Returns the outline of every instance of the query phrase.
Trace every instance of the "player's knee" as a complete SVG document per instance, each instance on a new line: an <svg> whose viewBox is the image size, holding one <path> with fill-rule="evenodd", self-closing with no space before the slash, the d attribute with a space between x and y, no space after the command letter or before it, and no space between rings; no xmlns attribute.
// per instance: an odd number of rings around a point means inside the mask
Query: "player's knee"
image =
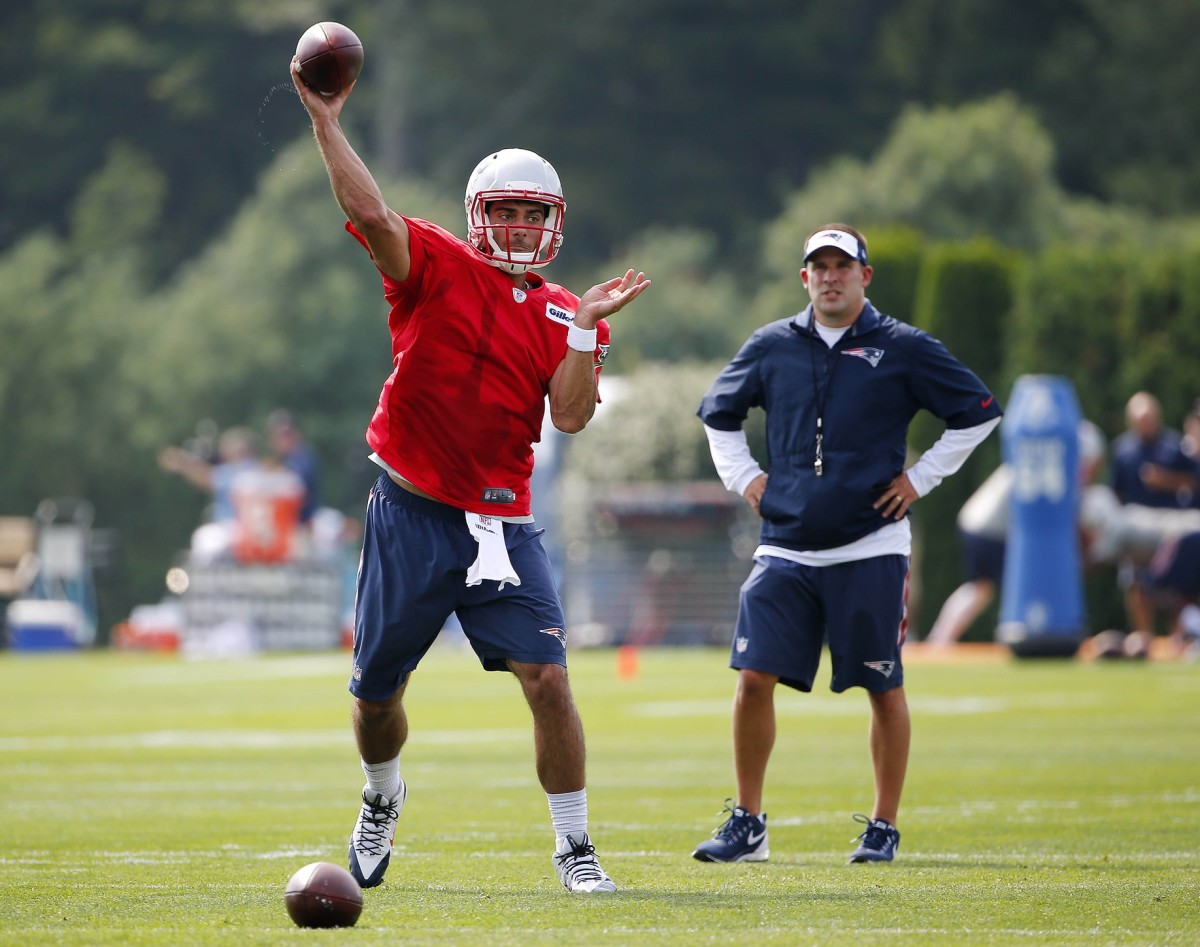
<svg viewBox="0 0 1200 947"><path fill-rule="evenodd" d="M531 706L546 703L569 703L571 699L565 668L555 664L514 664L511 667L519 679L527 699Z"/></svg>
<svg viewBox="0 0 1200 947"><path fill-rule="evenodd" d="M738 686L739 698L751 700L770 698L778 680L777 676L749 669L743 669L739 671Z"/></svg>
<svg viewBox="0 0 1200 947"><path fill-rule="evenodd" d="M869 692L870 700L876 712L881 715L898 714L907 714L907 704L904 690L902 686L879 692Z"/></svg>
<svg viewBox="0 0 1200 947"><path fill-rule="evenodd" d="M389 717L398 711L401 701L401 692L398 692L390 697L383 700L370 700L358 697L354 697L354 713L357 718L369 723L381 719Z"/></svg>

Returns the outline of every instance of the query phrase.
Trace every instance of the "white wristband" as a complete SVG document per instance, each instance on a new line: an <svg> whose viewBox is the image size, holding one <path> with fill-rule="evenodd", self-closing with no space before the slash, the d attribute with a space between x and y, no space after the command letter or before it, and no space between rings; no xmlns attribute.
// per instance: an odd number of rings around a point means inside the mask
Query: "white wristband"
<svg viewBox="0 0 1200 947"><path fill-rule="evenodd" d="M596 328L584 329L572 322L569 327L567 337L567 346L573 350L590 354L594 352L597 344L597 332Z"/></svg>

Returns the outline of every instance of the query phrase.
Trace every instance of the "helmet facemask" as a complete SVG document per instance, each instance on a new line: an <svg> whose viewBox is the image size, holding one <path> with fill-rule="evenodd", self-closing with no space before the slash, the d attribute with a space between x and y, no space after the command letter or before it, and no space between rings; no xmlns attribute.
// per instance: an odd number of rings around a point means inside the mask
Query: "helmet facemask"
<svg viewBox="0 0 1200 947"><path fill-rule="evenodd" d="M477 166L468 183L465 200L469 242L489 263L507 272L517 274L546 265L555 257L561 244L565 205L557 173L549 163L532 152L519 149L507 149L488 156ZM487 220L488 206L499 201L519 201L536 203L545 207L545 217L540 228L524 224L494 225ZM512 230L539 231L534 250L511 250L508 237Z"/></svg>

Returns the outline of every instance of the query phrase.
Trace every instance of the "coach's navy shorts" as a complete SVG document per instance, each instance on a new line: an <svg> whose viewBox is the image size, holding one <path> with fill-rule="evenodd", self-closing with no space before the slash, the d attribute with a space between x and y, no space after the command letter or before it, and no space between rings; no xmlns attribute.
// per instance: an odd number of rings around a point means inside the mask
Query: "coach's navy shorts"
<svg viewBox="0 0 1200 947"><path fill-rule="evenodd" d="M549 560L540 541L542 530L531 523L502 525L509 558L522 584L499 589L499 582L490 579L469 588L465 583L467 571L478 555L479 546L468 529L464 511L406 492L383 474L373 487L368 500L355 604L354 667L348 689L358 698L381 701L393 695L424 656L453 612L485 669L507 670L506 661L566 665L566 642L563 613Z"/></svg>
<svg viewBox="0 0 1200 947"><path fill-rule="evenodd" d="M905 638L907 619L908 556L886 555L844 564L814 567L771 556L757 556L752 572L742 586L730 664L733 669L750 669L777 676L782 683L805 692L811 692L825 639L829 646L832 662L831 690L837 693L858 685L872 692L883 692L903 685L901 650Z"/></svg>

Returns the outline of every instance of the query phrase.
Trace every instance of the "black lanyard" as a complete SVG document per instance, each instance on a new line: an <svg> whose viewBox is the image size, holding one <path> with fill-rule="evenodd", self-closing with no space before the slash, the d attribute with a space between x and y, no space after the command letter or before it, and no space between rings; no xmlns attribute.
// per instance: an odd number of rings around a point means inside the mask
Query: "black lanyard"
<svg viewBox="0 0 1200 947"><path fill-rule="evenodd" d="M816 423L815 448L813 467L817 477L822 477L824 473L823 447L824 429L823 424L826 404L832 384L833 376L838 360L834 359L831 367L829 362L830 356L835 353L835 348L828 346L816 330L816 316L814 311L810 318L809 333L813 344L810 350L811 356L810 361L814 400L817 414ZM816 354L818 347L824 350L824 355L828 371L824 388L820 385L817 377Z"/></svg>

